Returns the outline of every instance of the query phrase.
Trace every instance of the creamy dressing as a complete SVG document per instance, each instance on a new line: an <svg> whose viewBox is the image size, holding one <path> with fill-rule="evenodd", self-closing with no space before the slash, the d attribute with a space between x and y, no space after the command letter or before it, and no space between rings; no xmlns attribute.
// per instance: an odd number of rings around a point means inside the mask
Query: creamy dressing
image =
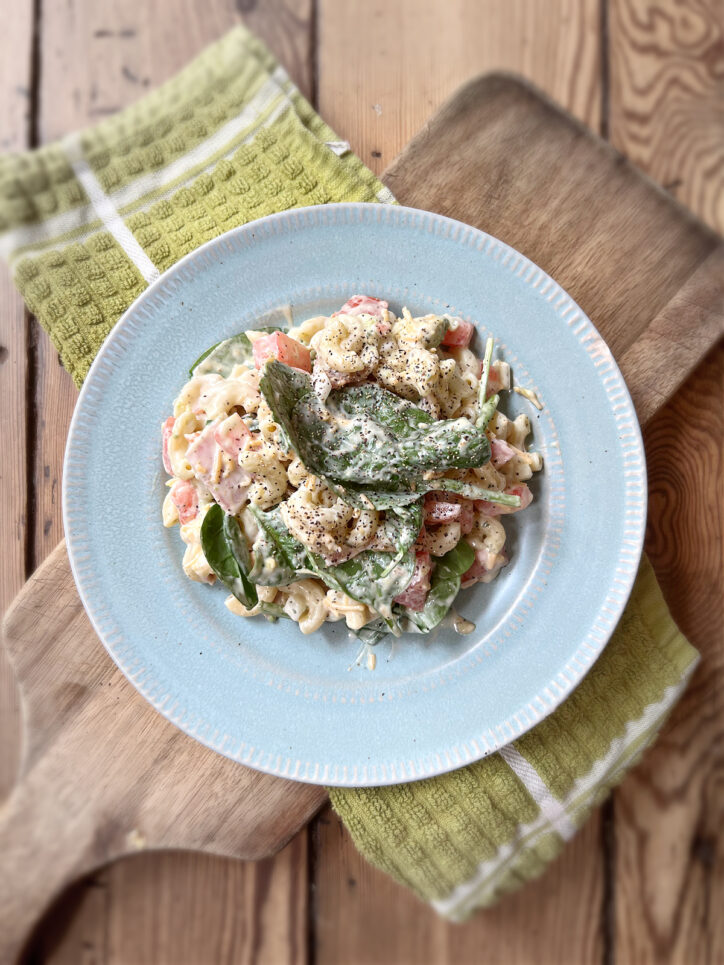
<svg viewBox="0 0 724 965"><path fill-rule="evenodd" d="M475 630L476 624L461 616L455 609L451 609L442 620L439 626L444 627L452 627L459 635L467 635L471 633Z"/></svg>

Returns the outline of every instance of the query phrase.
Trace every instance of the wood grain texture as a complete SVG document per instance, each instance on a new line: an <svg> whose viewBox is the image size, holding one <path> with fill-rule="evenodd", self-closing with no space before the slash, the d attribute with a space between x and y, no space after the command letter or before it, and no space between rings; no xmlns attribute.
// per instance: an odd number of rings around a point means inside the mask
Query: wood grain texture
<svg viewBox="0 0 724 965"><path fill-rule="evenodd" d="M619 357L618 362L625 379L630 387L640 422L645 424L677 388L690 378L702 355L724 335L724 243L720 243L699 266L673 297L647 326L645 330Z"/></svg>
<svg viewBox="0 0 724 965"><path fill-rule="evenodd" d="M720 846L724 821L724 569L724 489L722 483L724 428L724 348L719 347L693 372L675 398L657 414L645 434L650 485L650 505L647 547L676 621L702 653L703 662L658 745L615 795L614 885L615 957L622 962L677 962L718 963L724 959L724 923L717 911L724 900L724 857ZM714 227L724 228L724 5L718 0L676 2L611 0L609 17L611 69L610 126L613 142ZM676 326L675 303L657 335ZM715 256L717 282L724 285L724 266ZM721 292L709 287L721 305Z"/></svg>
<svg viewBox="0 0 724 965"><path fill-rule="evenodd" d="M8 962L27 934L28 926L66 883L121 855L151 849L183 848L256 860L276 853L308 820L326 798L325 789L278 779L247 769L200 745L154 711L100 648L75 590L62 543L26 584L4 622L4 640L20 684L27 735L19 778L0 815L0 854L11 873L0 875L0 962ZM284 904L278 910L280 920L290 909Z"/></svg>
<svg viewBox="0 0 724 965"><path fill-rule="evenodd" d="M603 899L599 860L599 822L592 819L541 879L528 885L493 908L460 925L448 925L407 890L367 863L349 843L347 832L330 807L314 821L313 847L324 863L315 876L315 958L317 965L333 965L347 961L360 965L391 963L395 965L471 965L485 961L486 965L516 965L520 963L574 963L584 965L601 962L602 951L599 912Z"/></svg>
<svg viewBox="0 0 724 965"><path fill-rule="evenodd" d="M656 416L646 433L651 502L647 548L673 614L682 630L702 653L702 664L657 745L615 794L616 857L615 900L617 958L622 962L680 962L717 963L724 960L724 923L719 911L724 903L724 857L721 852L721 834L724 823L724 467L724 345L709 355L673 401ZM672 446L686 437L686 454L672 460Z"/></svg>
<svg viewBox="0 0 724 965"><path fill-rule="evenodd" d="M189 0L174 0L157 5L140 2L73 0L63 4L42 4L38 30L39 78L37 126L40 141L44 143L115 112L179 70L200 50L240 20L240 14L250 7L246 21L269 45L304 92L311 92L309 29L311 0L271 0L259 5L223 0L197 4ZM31 399L38 418L29 463L32 467L31 568L40 563L63 535L59 495L63 454L69 421L77 393L48 339L33 320L33 363L37 376ZM104 905L79 903L76 924L81 933L88 930L97 911L125 926L147 958L157 946L155 929L146 917L141 928L131 927L133 893L121 861L91 878L91 893L104 893ZM165 908L170 908L170 895L185 893L178 890L180 874L190 895L193 891L195 862L201 862L212 878L215 858L192 856L181 862L159 857L159 873L155 876L156 900ZM215 914L212 899L196 892L192 916L178 934L187 935L189 960L201 960L205 946L191 926ZM27 21L28 37L32 28L32 0L17 3ZM282 932L291 913L282 902L274 913ZM105 945L103 962L120 962L112 945ZM23 75L16 58L0 65L15 69L13 80ZM306 863L301 860L296 870L300 883L306 882ZM19 53L24 49L20 37L4 36ZM268 934L255 953L261 959L272 954L265 944ZM2 702L4 716L13 708L12 694ZM241 913L238 926L244 929L249 924ZM24 490L12 488L17 497L24 497ZM232 877L228 886L233 890L237 879ZM27 69L29 62L29 43L25 53ZM12 592L22 583L22 573ZM24 412L24 404L14 411Z"/></svg>
<svg viewBox="0 0 724 965"><path fill-rule="evenodd" d="M363 5L335 0L319 0L318 98L321 114L377 174L385 169L453 91L476 74L494 70L514 70L532 80L596 131L599 127L601 96L599 60L599 0L558 0L555 4L526 0L507 0L503 6L496 0L372 0Z"/></svg>
<svg viewBox="0 0 724 965"><path fill-rule="evenodd" d="M37 930L26 960L54 965L85 965L109 961L133 965L198 965L202 963L236 963L254 965L299 965L306 960L308 932L307 882L298 870L306 866L306 834L300 834L275 858L251 863L187 853L141 855L119 863L113 886L129 897L122 903L112 899L107 882L94 876L59 900Z"/></svg>
<svg viewBox="0 0 724 965"><path fill-rule="evenodd" d="M313 105L316 97L315 0L266 0L260 4L255 0L236 0L236 9L242 12L244 23L266 43L303 94Z"/></svg>
<svg viewBox="0 0 724 965"><path fill-rule="evenodd" d="M615 355L620 358L644 332L719 245L720 239L688 214L664 192L653 188L618 152L536 95L535 90L501 75L489 75L472 81L443 107L386 172L385 181L401 202L438 211L480 227L525 253L568 291L598 327ZM659 345L677 367L698 359L695 343L684 339L679 345ZM476 158L477 177L460 178L460 169ZM710 332L712 343L720 326L721 307L715 300L716 321ZM675 367L665 396L675 387Z"/></svg>
<svg viewBox="0 0 724 965"><path fill-rule="evenodd" d="M0 396L3 408L3 437L7 449L0 465L0 612L4 612L25 581L25 551L27 535L26 440L25 400L27 319L21 298L13 286L7 268L0 264ZM26 148L30 134L32 15L30 3L18 3L3 17L3 30L0 36L0 151L16 151ZM0 649L0 801L10 788L17 768L19 740L19 703L12 671Z"/></svg>
<svg viewBox="0 0 724 965"><path fill-rule="evenodd" d="M724 232L724 0L609 0L610 97L610 129L612 141L661 184L665 186L712 227Z"/></svg>

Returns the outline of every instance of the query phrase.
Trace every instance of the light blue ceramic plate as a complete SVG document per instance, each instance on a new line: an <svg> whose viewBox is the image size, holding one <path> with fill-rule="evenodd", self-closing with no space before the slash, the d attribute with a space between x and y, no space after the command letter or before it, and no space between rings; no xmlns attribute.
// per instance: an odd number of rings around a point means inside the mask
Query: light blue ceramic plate
<svg viewBox="0 0 724 965"><path fill-rule="evenodd" d="M113 658L145 697L184 731L216 750L256 769L304 781L344 785L395 783L445 772L501 747L550 713L575 687L603 649L629 595L641 552L646 508L645 464L639 428L627 389L606 345L582 311L554 281L522 255L488 235L441 216L397 206L352 204L308 208L276 215L230 232L183 259L145 292L116 325L91 369L76 408L65 458L64 515L70 560L82 599L97 632ZM528 412L534 428L533 445L545 455L545 470L532 483L536 501L519 517L506 517L512 561L495 582L463 591L457 607L478 629L466 638L448 630L379 645L375 672L354 665L359 646L338 623L305 637L293 625L235 618L224 606L225 590L189 582L181 571L182 544L176 529L164 530L160 517L164 478L160 452L160 427L193 362L208 345L254 324L257 317L289 302L295 320L333 310L358 291L384 297L399 311L406 304L413 313L450 312L476 322L482 338L492 333L518 384L535 390L546 407L540 413L517 394L504 402L508 413Z"/></svg>

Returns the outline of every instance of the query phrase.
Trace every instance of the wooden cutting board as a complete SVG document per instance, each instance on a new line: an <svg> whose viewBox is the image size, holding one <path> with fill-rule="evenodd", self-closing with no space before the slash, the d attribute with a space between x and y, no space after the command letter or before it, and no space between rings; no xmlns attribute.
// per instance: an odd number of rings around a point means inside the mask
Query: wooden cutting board
<svg viewBox="0 0 724 965"><path fill-rule="evenodd" d="M28 582L6 616L3 635L22 693L25 742L18 783L0 813L0 961L12 961L38 916L66 883L121 855L147 848L184 848L254 859L274 854L326 800L326 790L260 774L213 753L179 731L150 707L113 664L91 629L76 592L62 543ZM616 152L525 83L507 75L487 75L465 86L448 102L387 171L384 179L401 203L437 211L473 224L513 245L555 277L586 311L612 347L631 389L642 423L655 413L724 331L724 244Z"/></svg>

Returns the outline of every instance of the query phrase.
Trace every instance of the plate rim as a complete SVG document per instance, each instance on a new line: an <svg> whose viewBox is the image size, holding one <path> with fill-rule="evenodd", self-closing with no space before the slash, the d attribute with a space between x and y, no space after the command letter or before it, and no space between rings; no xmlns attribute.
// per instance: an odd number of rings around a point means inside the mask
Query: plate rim
<svg viewBox="0 0 724 965"><path fill-rule="evenodd" d="M62 487L62 515L68 557L77 591L94 631L117 667L150 705L176 727L211 750L261 772L303 783L344 787L364 787L393 785L440 775L477 761L507 746L547 718L577 688L603 652L615 630L630 598L643 551L648 501L646 456L640 426L629 390L610 348L586 312L558 282L525 254L484 230L441 214L398 204L377 204L369 202L339 202L288 209L240 225L216 236L182 257L144 289L118 319L103 342L87 373L74 408L64 452ZM348 765L337 765L333 777L290 773L291 756L285 765L243 760L199 732L201 721L193 729L154 698L154 682L134 680L133 671L115 652L85 583L79 558L83 550L70 522L70 488L67 471L73 460L85 400L97 378L108 379L108 373L98 376L132 315L144 301L151 298L189 263L206 257L207 250L224 243L225 239L253 232L256 226L288 221L292 232L300 227L299 218L306 216L309 229L319 225L318 214L332 215L332 221L323 222L325 228L336 222L334 212L359 212L358 222L371 215L394 212L423 219L417 230L424 230L426 221L447 226L447 236L461 243L460 230L481 238L481 255L490 244L517 258L516 272L528 287L535 276L535 288L553 288L548 300L563 296L566 305L553 307L561 318L573 309L586 325L586 332L603 350L611 364L605 374L616 376L613 388L620 391L622 402L631 421L633 452L639 458L638 479L641 488L638 536L630 544L624 561L621 546L617 549L619 561L628 567L619 571L616 601L607 593L610 615L607 628L596 627L600 640L598 647L585 646L585 634L554 679L541 686L537 697L544 706L542 713L520 725L520 708L494 729L504 735L469 759L461 760L455 748L438 758L438 764L410 776L404 764L412 762L396 753L402 774L393 765L381 780L377 773L374 780L351 780ZM570 665L576 664L579 672L571 674ZM109 366L111 372L117 367L115 363Z"/></svg>

